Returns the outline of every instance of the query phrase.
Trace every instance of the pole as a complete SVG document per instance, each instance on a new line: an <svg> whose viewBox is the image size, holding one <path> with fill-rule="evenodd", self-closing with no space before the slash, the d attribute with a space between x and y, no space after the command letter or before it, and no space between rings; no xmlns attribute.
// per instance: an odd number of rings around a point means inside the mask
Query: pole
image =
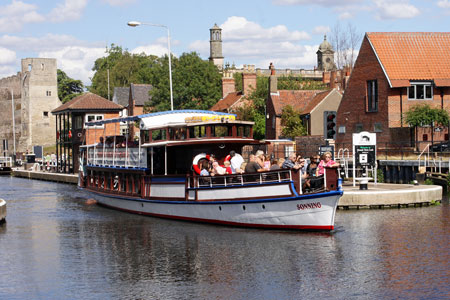
<svg viewBox="0 0 450 300"><path fill-rule="evenodd" d="M173 96L172 79L171 60L170 40L170 31L168 27L168 26L160 24L156 24L140 22L136 21L132 21L127 23L128 26L133 27L144 25L158 27L162 27L166 29L167 31L168 49L169 69L169 77L170 91L171 109L173 112Z"/></svg>
<svg viewBox="0 0 450 300"><path fill-rule="evenodd" d="M173 112L173 96L172 79L171 61L170 38L170 32L168 27L166 27L168 36L168 49L169 67L169 75L170 91L171 109Z"/></svg>
<svg viewBox="0 0 450 300"><path fill-rule="evenodd" d="M15 110L14 95L12 87L10 90L12 99L12 110L13 128L13 157L15 160L16 151L16 147L15 130Z"/></svg>

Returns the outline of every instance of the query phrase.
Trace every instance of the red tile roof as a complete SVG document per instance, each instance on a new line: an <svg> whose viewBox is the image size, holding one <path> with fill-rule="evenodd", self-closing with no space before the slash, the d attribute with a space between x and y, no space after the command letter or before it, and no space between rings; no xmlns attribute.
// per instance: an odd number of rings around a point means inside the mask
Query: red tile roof
<svg viewBox="0 0 450 300"><path fill-rule="evenodd" d="M449 86L450 76L450 32L444 32L374 32L365 34L370 42L380 62L384 69L392 87L409 86L409 80L434 80L436 85L440 85Z"/></svg>
<svg viewBox="0 0 450 300"><path fill-rule="evenodd" d="M88 92L76 97L70 101L53 110L52 113L60 113L68 111L97 111L101 110L112 111L119 111L123 109L123 106L115 103L95 94Z"/></svg>
<svg viewBox="0 0 450 300"><path fill-rule="evenodd" d="M323 92L323 90L279 90L277 95L271 94L270 96L272 100L276 115L281 115L283 108L288 105L292 106L297 111L303 112L311 100L319 93Z"/></svg>
<svg viewBox="0 0 450 300"><path fill-rule="evenodd" d="M215 105L210 108L210 111L216 111L220 112L220 111L224 112L232 106L242 98L243 96L242 92L232 92L234 93L229 93L226 97L218 101Z"/></svg>
<svg viewBox="0 0 450 300"><path fill-rule="evenodd" d="M318 105L322 102L322 100L326 98L333 90L334 89L329 89L331 90L324 91L317 94L311 100L302 111L302 115L311 113L312 110Z"/></svg>

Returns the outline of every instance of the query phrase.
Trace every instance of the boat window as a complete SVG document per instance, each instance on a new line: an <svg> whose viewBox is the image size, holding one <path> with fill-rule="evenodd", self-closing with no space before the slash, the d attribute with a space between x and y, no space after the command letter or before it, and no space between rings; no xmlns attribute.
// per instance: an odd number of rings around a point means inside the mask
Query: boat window
<svg viewBox="0 0 450 300"><path fill-rule="evenodd" d="M250 137L250 128L249 126L245 126L244 128L244 132L243 137Z"/></svg>
<svg viewBox="0 0 450 300"><path fill-rule="evenodd" d="M125 192L126 192L126 181L123 173L122 175L121 173L120 178L120 191Z"/></svg>
<svg viewBox="0 0 450 300"><path fill-rule="evenodd" d="M106 189L109 190L111 189L111 173L107 172L109 173L106 173Z"/></svg>
<svg viewBox="0 0 450 300"><path fill-rule="evenodd" d="M149 131L147 130L142 130L141 133L141 141L142 139L143 143L147 143L151 141L150 140Z"/></svg>
<svg viewBox="0 0 450 300"><path fill-rule="evenodd" d="M212 129L211 135L216 137L220 137L231 136L232 134L231 129L232 128L225 125L215 125L217 126L212 126L211 131Z"/></svg>
<svg viewBox="0 0 450 300"><path fill-rule="evenodd" d="M162 140L166 140L166 130L164 129L159 129L155 130L152 130L152 140L155 141Z"/></svg>
<svg viewBox="0 0 450 300"><path fill-rule="evenodd" d="M238 137L242 137L244 133L244 127L242 126L238 126L237 129L237 135Z"/></svg>
<svg viewBox="0 0 450 300"><path fill-rule="evenodd" d="M189 137L192 138L197 138L206 137L206 126L194 126L189 128Z"/></svg>

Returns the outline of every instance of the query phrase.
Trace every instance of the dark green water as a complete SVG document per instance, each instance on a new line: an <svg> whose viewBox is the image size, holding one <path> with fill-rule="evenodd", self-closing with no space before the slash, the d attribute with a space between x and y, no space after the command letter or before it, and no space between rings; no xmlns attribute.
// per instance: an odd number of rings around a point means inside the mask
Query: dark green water
<svg viewBox="0 0 450 300"><path fill-rule="evenodd" d="M0 176L0 197L7 201L7 222L0 226L0 299L450 299L450 208L447 201L438 206L396 209L353 211L338 211L336 218L336 230L331 233L304 233L233 228L165 220L134 215L85 204L88 194L69 185Z"/></svg>

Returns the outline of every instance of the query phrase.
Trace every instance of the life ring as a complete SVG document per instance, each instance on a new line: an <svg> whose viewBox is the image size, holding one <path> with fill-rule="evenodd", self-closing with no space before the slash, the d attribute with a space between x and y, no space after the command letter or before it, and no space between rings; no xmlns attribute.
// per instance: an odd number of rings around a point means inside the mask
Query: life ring
<svg viewBox="0 0 450 300"><path fill-rule="evenodd" d="M199 161L202 159L207 159L209 162L210 157L211 156L204 153L199 153L201 154L196 155L193 160L193 167L194 171L198 174L200 174L201 171L198 165Z"/></svg>
<svg viewBox="0 0 450 300"><path fill-rule="evenodd" d="M226 156L224 161L230 161L231 160L231 156L229 155Z"/></svg>

